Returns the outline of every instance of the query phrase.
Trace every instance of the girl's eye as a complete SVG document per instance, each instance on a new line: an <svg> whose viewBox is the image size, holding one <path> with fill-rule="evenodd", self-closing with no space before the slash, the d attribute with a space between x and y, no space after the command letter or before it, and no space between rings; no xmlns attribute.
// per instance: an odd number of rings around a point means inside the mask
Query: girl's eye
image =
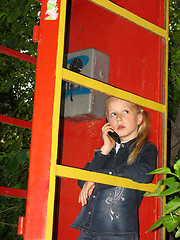
<svg viewBox="0 0 180 240"><path fill-rule="evenodd" d="M123 112L124 114L128 114L130 112L128 110L124 110Z"/></svg>
<svg viewBox="0 0 180 240"><path fill-rule="evenodd" d="M112 117L116 116L116 113L111 113L110 116Z"/></svg>

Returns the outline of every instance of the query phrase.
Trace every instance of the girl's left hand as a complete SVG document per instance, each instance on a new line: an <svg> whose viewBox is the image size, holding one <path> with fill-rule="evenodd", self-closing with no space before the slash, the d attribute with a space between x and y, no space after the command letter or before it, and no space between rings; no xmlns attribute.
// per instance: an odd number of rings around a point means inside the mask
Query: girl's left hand
<svg viewBox="0 0 180 240"><path fill-rule="evenodd" d="M81 205L83 206L87 204L87 198L90 197L95 187L95 186L94 182L88 182L87 180L83 186L83 187L79 195L78 202L79 203L83 204Z"/></svg>

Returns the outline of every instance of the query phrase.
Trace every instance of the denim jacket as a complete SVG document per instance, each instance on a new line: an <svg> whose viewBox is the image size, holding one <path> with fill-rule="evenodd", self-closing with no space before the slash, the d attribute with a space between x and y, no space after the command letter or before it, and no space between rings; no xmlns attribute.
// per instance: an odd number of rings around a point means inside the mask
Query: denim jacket
<svg viewBox="0 0 180 240"><path fill-rule="evenodd" d="M120 187L112 186L103 184L95 183L95 188L91 196L89 197L88 202L81 210L71 227L83 231L101 234L120 235L126 233L138 233L139 229L138 216L138 210L142 200L144 192L142 191ZM114 148L108 155L103 155L100 151L96 151L93 160L86 165L85 168L87 170L128 178L140 183L149 183L153 180L153 175L148 175L146 174L156 168L157 154L156 146L150 142L146 142L138 154L136 161L130 166L127 165L127 160L130 150L130 146L136 140L134 139L126 143L121 144L117 153L117 155ZM78 181L79 186L83 188L84 181Z"/></svg>

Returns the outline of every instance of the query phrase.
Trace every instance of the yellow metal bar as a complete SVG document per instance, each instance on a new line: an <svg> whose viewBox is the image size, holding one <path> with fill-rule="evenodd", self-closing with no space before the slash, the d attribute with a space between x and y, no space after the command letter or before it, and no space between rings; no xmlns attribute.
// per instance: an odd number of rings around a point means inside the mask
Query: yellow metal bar
<svg viewBox="0 0 180 240"><path fill-rule="evenodd" d="M147 107L147 108L164 113L165 111L165 107L164 105L147 99L131 93L125 91L112 86L105 83L101 82L97 80L92 79L82 75L71 71L67 69L63 68L62 72L63 76L63 79L66 80L73 82L86 87L89 88L102 92L108 95L110 95L124 99L135 103L141 106Z"/></svg>
<svg viewBox="0 0 180 240"><path fill-rule="evenodd" d="M168 34L167 31L148 21L127 10L108 0L89 0L92 2L104 8L109 11L122 17L129 21L130 21L140 26L141 27L146 29L150 31L155 34L164 38L168 38Z"/></svg>
<svg viewBox="0 0 180 240"><path fill-rule="evenodd" d="M122 187L134 189L143 191L152 192L156 190L157 186L156 184L148 183L150 184L138 183L133 181L129 179L100 173L93 172L76 168L68 167L69 166L56 165L56 175L60 177L64 177L69 178L95 182L105 184Z"/></svg>
<svg viewBox="0 0 180 240"><path fill-rule="evenodd" d="M60 13L59 25L58 34L57 58L56 61L56 76L55 83L54 104L53 108L52 129L52 137L51 158L50 178L49 187L49 192L47 210L46 234L45 239L48 240L52 239L53 223L54 206L55 190L55 181L56 177L55 173L55 169L57 158L58 142L59 126L60 104L61 95L62 75L63 58L64 52L64 41L65 27L66 9L66 5L67 1L65 0L61 0Z"/></svg>

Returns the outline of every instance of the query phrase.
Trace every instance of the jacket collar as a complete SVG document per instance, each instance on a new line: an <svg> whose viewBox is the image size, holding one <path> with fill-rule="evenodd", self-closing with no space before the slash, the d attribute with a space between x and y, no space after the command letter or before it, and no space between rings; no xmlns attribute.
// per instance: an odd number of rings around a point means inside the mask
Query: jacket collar
<svg viewBox="0 0 180 240"><path fill-rule="evenodd" d="M136 138L133 139L129 141L124 143L126 145L127 145L128 148L130 148L130 147L136 140Z"/></svg>
<svg viewBox="0 0 180 240"><path fill-rule="evenodd" d="M127 147L129 149L131 146L136 140L136 138L133 139L129 141L120 143L121 144L116 143L114 148L116 149L116 148L120 149L118 148L123 145Z"/></svg>

